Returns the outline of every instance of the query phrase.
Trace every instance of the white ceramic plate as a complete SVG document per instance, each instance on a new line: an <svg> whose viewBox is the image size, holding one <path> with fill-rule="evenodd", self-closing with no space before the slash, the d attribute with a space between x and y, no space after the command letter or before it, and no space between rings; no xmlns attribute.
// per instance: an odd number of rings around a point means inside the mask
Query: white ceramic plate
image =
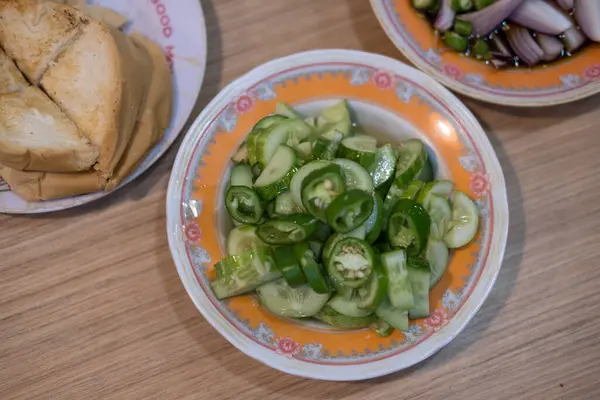
<svg viewBox="0 0 600 400"><path fill-rule="evenodd" d="M89 3L112 8L124 15L131 21L127 29L139 31L161 45L172 65L175 94L173 119L170 127L166 132L162 141L157 144L140 165L117 189L134 180L156 162L177 138L192 111L201 88L205 70L207 49L205 24L203 12L199 0L135 0L131 1L115 0L96 0ZM45 202L27 202L9 190L7 185L0 178L0 213L40 213L61 210L88 203L110 194L104 191Z"/></svg>
<svg viewBox="0 0 600 400"><path fill-rule="evenodd" d="M255 69L230 85L207 106L191 128L181 147L173 168L167 195L167 232L171 251L183 284L195 305L211 325L242 352L278 370L305 377L330 380L362 380L387 374L403 369L429 357L452 340L476 313L491 289L501 266L507 237L508 213L505 184L500 165L484 131L473 116L457 98L428 76L395 60L374 54L343 50L322 50L298 54L270 62ZM447 272L431 292L431 314L429 318L411 322L410 331L405 333L397 331L388 338L380 338L369 330L341 331L307 322L279 318L261 308L252 295L222 301L216 300L208 285L215 276L213 264L225 256L224 241L232 225L223 206L223 196L231 166L230 158L251 128L260 118L273 112L278 101L286 101L307 115L315 115L324 107L343 98L348 98L360 128L379 135L381 142L397 142L410 137L418 137L426 142L436 165L436 176L452 179L460 189L474 198L480 211L480 232L473 243L453 253Z"/></svg>

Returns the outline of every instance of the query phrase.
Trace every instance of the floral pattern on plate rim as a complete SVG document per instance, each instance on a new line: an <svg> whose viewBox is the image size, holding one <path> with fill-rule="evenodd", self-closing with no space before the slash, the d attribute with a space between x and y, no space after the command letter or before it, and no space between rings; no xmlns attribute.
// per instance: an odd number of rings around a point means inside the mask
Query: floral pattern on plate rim
<svg viewBox="0 0 600 400"><path fill-rule="evenodd" d="M462 127L451 111L433 97L426 89L407 79L384 71L378 71L368 66L343 63L325 63L305 66L270 76L244 92L237 95L203 130L189 163L182 195L180 225L187 240L185 246L196 280L213 305L236 329L259 344L285 357L321 364L338 365L359 364L393 356L418 344L440 331L460 309L477 283L489 251L493 220L491 211L493 203L483 160L470 140L465 139L469 134ZM433 310L429 318L423 320L423 326L411 324L409 332L403 333L403 340L392 340L391 346L354 351L350 354L331 354L319 343L303 343L294 337L277 337L269 325L261 321L254 329L248 320L240 319L229 306L229 300L219 302L211 292L207 275L211 260L207 250L202 247L199 228L194 221L201 216L202 208L202 199L193 198L192 193L197 189L196 182L202 178L198 174L199 167L203 165L203 155L209 151L208 146L215 141L217 135L229 133L235 128L238 114L248 112L256 101L271 100L277 97L275 86L297 82L299 78L318 79L326 74L339 75L350 81L350 85L361 85L372 84L383 90L395 88L399 101L407 101L406 92L418 97L420 102L424 102L456 124L466 153L459 157L462 168L469 173L471 190L478 196L476 202L481 214L480 235L475 241L481 246L473 264L467 265L470 274L462 277L463 286L444 291L440 307Z"/></svg>

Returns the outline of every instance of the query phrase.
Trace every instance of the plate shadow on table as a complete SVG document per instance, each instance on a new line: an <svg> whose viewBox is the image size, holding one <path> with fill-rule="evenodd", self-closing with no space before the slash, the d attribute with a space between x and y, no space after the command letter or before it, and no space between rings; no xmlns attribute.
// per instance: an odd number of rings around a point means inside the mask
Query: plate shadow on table
<svg viewBox="0 0 600 400"><path fill-rule="evenodd" d="M222 80L222 54L223 50L221 28L214 7L213 0L204 0L201 2L206 23L207 35L207 56L205 73L201 90L190 115L179 136L165 154L153 165L136 179L123 187L104 197L86 204L69 209L51 213L34 215L14 215L15 217L28 218L57 219L72 217L93 212L100 212L128 201L137 201L146 197L151 193L157 191L165 192L169 176L180 145L194 121L207 104L220 92ZM164 198L160 205L164 208ZM163 226L164 231L164 220L160 219Z"/></svg>

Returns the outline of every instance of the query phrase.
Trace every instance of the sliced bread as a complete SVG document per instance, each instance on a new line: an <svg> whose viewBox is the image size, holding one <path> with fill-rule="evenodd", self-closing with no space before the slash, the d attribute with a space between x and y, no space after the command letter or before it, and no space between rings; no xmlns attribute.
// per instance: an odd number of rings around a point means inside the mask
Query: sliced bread
<svg viewBox="0 0 600 400"><path fill-rule="evenodd" d="M0 164L16 170L27 171L67 172L78 171L89 169L95 164L98 157L98 150L86 139L82 138L76 126L38 87L30 86L18 92L9 93L0 95Z"/></svg>
<svg viewBox="0 0 600 400"><path fill-rule="evenodd" d="M147 51L142 46L135 46L130 38L118 30L91 19L83 29L82 34L53 62L42 78L41 85L50 96L78 127L89 140L101 150L96 167L106 178L110 177L126 148L129 142L144 99L148 84L147 70L152 64Z"/></svg>
<svg viewBox="0 0 600 400"><path fill-rule="evenodd" d="M23 172L11 169L4 166L0 165L0 175L11 187L12 191L27 201L37 201L50 200L79 195L95 192L103 189L106 182L97 171L92 171L72 173Z"/></svg>
<svg viewBox="0 0 600 400"><path fill-rule="evenodd" d="M29 86L29 84L25 79L12 60L7 56L5 52L0 49L0 94L15 92Z"/></svg>
<svg viewBox="0 0 600 400"><path fill-rule="evenodd" d="M151 82L146 99L131 140L127 148L115 170L113 175L109 180L106 186L107 191L114 189L120 183L136 168L151 149L164 135L171 122L173 107L173 91L172 76L164 52L158 44L138 33L134 33L132 37L135 41L147 49L152 60L152 69Z"/></svg>
<svg viewBox="0 0 600 400"><path fill-rule="evenodd" d="M62 50L71 43L80 32L81 27L89 21L81 12L69 5L37 0L0 0L0 45L16 63L20 69L33 84L37 84L50 62L55 59Z"/></svg>

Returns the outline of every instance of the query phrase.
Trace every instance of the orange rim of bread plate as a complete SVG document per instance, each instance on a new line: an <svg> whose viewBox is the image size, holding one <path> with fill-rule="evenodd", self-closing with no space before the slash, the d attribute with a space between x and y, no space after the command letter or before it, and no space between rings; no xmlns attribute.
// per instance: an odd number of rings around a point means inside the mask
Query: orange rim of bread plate
<svg viewBox="0 0 600 400"><path fill-rule="evenodd" d="M434 81L410 67L385 57L344 50L327 50L304 53L274 61L256 69L229 86L205 109L189 132L179 152L170 181L167 202L167 227L172 254L183 282L194 303L212 325L243 352L269 365L289 373L320 379L349 380L379 376L415 363L439 349L460 331L484 300L499 270L506 240L508 213L504 180L501 169L484 132L468 110L450 93ZM397 331L388 338L381 338L368 329L350 331L307 324L301 321L279 318L260 306L254 296L250 295L219 301L212 294L209 284L215 276L213 264L226 256L225 247L223 192L231 165L230 159L258 119L274 112L276 103L281 100L294 105L327 99L344 99L377 107L404 119L416 128L448 167L450 176L458 188L475 198L481 214L481 229L475 241L466 247L453 252L448 271L431 293L431 314L429 318L411 322L410 333Z"/></svg>
<svg viewBox="0 0 600 400"><path fill-rule="evenodd" d="M532 106L550 106L578 100L600 92L600 45L595 43L586 47L572 56L547 65L531 68L513 68L497 70L491 66L457 52L435 50L443 47L436 38L429 22L415 11L411 1L399 0L371 0L371 4L385 32L399 50L416 66L446 86L465 95L487 102L506 105L527 107Z"/></svg>

